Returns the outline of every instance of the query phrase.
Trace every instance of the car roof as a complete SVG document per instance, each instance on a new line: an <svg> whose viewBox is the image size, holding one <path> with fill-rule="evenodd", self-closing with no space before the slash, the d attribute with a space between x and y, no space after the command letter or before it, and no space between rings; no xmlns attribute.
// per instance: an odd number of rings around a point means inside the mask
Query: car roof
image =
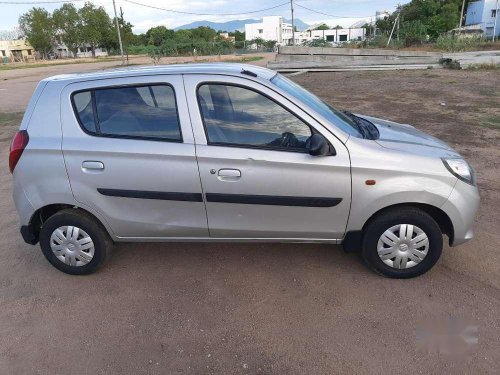
<svg viewBox="0 0 500 375"><path fill-rule="evenodd" d="M274 71L253 65L230 63L206 63L202 64L177 64L150 66L128 67L90 72L58 75L46 78L47 81L70 81L75 82L110 78L127 77L168 74L211 74L241 76L244 70L251 73L246 73L247 78L253 72L257 77L269 80L277 74Z"/></svg>

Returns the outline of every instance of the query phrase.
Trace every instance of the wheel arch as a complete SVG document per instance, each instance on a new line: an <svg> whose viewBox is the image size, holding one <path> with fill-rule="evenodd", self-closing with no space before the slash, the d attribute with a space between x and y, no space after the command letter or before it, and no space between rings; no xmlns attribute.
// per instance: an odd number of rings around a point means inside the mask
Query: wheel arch
<svg viewBox="0 0 500 375"><path fill-rule="evenodd" d="M407 202L405 203L400 203L387 206L380 209L372 214L365 222L361 230L348 231L345 236L342 244L345 250L349 252L354 252L360 250L364 231L367 225L377 217L386 212L393 209L403 207L412 207L420 209L430 215L436 222L439 226L442 233L447 235L449 239L449 244L453 243L454 235L454 231L453 224L449 216L440 208L429 204L416 202Z"/></svg>
<svg viewBox="0 0 500 375"><path fill-rule="evenodd" d="M41 228L44 222L52 216L58 212L65 209L69 209L78 210L92 217L106 229L111 238L115 238L111 229L107 224L104 219L100 218L99 215L86 208L72 204L64 203L56 203L54 204L49 204L39 208L32 214L28 227L31 235L32 235L32 239L31 243L36 244L39 240L39 236Z"/></svg>

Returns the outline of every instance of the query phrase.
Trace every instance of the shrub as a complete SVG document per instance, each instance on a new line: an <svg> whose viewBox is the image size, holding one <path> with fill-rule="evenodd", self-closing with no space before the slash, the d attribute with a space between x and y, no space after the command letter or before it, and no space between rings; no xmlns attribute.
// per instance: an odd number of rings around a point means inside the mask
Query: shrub
<svg viewBox="0 0 500 375"><path fill-rule="evenodd" d="M303 42L302 45L308 47L332 47L332 43L320 38L319 39L315 39L308 41Z"/></svg>
<svg viewBox="0 0 500 375"><path fill-rule="evenodd" d="M475 50L489 43L484 37L479 35L475 36L454 36L445 34L438 37L436 41L436 47L442 50L449 52L460 52L464 51Z"/></svg>
<svg viewBox="0 0 500 375"><path fill-rule="evenodd" d="M409 46L421 44L427 39L427 27L420 21L416 20L416 21L403 22L402 25L400 34L405 46Z"/></svg>

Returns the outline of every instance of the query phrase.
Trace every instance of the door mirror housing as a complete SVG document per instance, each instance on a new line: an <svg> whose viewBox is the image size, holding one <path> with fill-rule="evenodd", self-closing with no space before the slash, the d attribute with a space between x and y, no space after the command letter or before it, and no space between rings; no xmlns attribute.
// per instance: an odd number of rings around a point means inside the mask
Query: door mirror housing
<svg viewBox="0 0 500 375"><path fill-rule="evenodd" d="M328 142L321 134L315 133L308 139L306 143L306 147L310 155L315 156L335 155L335 151Z"/></svg>

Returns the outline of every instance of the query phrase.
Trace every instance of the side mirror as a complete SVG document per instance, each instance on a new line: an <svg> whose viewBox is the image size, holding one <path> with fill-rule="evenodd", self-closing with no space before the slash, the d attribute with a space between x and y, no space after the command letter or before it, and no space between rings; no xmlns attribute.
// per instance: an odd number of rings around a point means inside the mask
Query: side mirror
<svg viewBox="0 0 500 375"><path fill-rule="evenodd" d="M327 155L331 153L330 146L326 139L320 134L316 133L309 138L306 143L306 147L308 150L310 155L315 156L323 156Z"/></svg>

